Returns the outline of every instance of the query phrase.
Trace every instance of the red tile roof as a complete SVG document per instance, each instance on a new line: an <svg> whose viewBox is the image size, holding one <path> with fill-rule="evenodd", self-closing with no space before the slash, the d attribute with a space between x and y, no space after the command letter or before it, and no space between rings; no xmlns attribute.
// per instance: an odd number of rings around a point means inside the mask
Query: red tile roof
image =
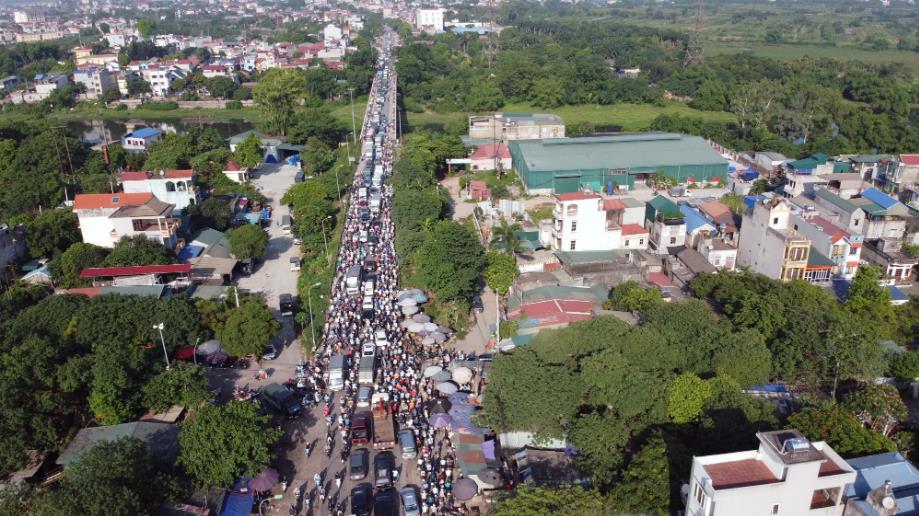
<svg viewBox="0 0 919 516"><path fill-rule="evenodd" d="M658 286L665 287L673 286L672 280L666 276L666 274L659 272L648 273L647 280L648 282Z"/></svg>
<svg viewBox="0 0 919 516"><path fill-rule="evenodd" d="M819 477L836 475L849 472L849 470L841 467L829 457L824 454L826 461L821 464L818 475Z"/></svg>
<svg viewBox="0 0 919 516"><path fill-rule="evenodd" d="M626 209L626 206L621 200L613 198L608 198L603 200L603 211L615 211L622 210Z"/></svg>
<svg viewBox="0 0 919 516"><path fill-rule="evenodd" d="M81 278L114 277L153 274L186 274L190 272L192 268L192 264L172 264L167 265L132 266L116 267L87 268L82 270L80 274Z"/></svg>
<svg viewBox="0 0 919 516"><path fill-rule="evenodd" d="M227 171L238 171L242 170L241 166L237 163L236 162L231 160L232 161L228 161L226 165L224 170Z"/></svg>
<svg viewBox="0 0 919 516"><path fill-rule="evenodd" d="M730 216L731 214L730 208L727 205L716 200L706 202L702 203L697 207L706 214L715 219L725 216Z"/></svg>
<svg viewBox="0 0 919 516"><path fill-rule="evenodd" d="M117 208L125 206L140 206L150 201L153 197L153 193L117 193L115 194L79 194L75 196L73 206L75 210L84 210L104 208Z"/></svg>
<svg viewBox="0 0 919 516"><path fill-rule="evenodd" d="M621 228L621 232L623 236L629 236L643 234L647 234L648 230L641 226L637 224L623 224Z"/></svg>
<svg viewBox="0 0 919 516"><path fill-rule="evenodd" d="M88 287L86 288L75 288L67 289L67 294L74 295L83 295L91 299L92 298L100 294L101 290L101 287Z"/></svg>
<svg viewBox="0 0 919 516"><path fill-rule="evenodd" d="M899 157L901 163L909 165L919 165L919 154L901 154Z"/></svg>
<svg viewBox="0 0 919 516"><path fill-rule="evenodd" d="M476 148L476 150L470 158L474 160L483 159L494 159L496 151L495 144L485 144ZM497 144L497 154L500 159L510 159L511 156L507 146L504 144Z"/></svg>
<svg viewBox="0 0 919 516"><path fill-rule="evenodd" d="M766 484L779 482L781 480L777 479L763 462L755 459L745 459L741 460L704 465L704 469L711 479L713 488L717 490Z"/></svg>
<svg viewBox="0 0 919 516"><path fill-rule="evenodd" d="M582 192L573 192L571 193L564 193L555 195L556 199L564 202L567 201L572 201L592 199L598 199L601 197L597 194Z"/></svg>
<svg viewBox="0 0 919 516"><path fill-rule="evenodd" d="M149 179L161 178L170 179L191 179L194 174L193 169L185 169L183 170L170 170L139 172L123 172L120 176L120 181L143 181Z"/></svg>

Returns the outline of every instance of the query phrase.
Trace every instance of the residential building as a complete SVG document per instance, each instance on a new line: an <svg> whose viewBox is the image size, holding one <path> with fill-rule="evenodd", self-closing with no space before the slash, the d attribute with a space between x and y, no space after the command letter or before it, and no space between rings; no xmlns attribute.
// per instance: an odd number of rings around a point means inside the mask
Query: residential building
<svg viewBox="0 0 919 516"><path fill-rule="evenodd" d="M789 161L788 158L781 154L776 152L754 152L753 161L756 167L771 174L779 170L782 165Z"/></svg>
<svg viewBox="0 0 919 516"><path fill-rule="evenodd" d="M627 198L609 198L603 199L597 194L578 192L557 194L552 223L551 236L551 246L558 251L601 251L617 249L646 249L649 241L648 231L641 226L644 207L643 203Z"/></svg>
<svg viewBox="0 0 919 516"><path fill-rule="evenodd" d="M684 217L686 224L686 232L685 245L701 254L711 265L717 269L733 270L736 262L737 249L733 242L736 230L726 232L720 229L723 225L712 220L698 208L687 204L680 204L679 208Z"/></svg>
<svg viewBox="0 0 919 516"><path fill-rule="evenodd" d="M694 457L689 481L686 516L730 516L744 514L839 516L844 515L846 486L855 480L856 472L825 442L810 442L796 429L756 433L760 443L758 450Z"/></svg>
<svg viewBox="0 0 919 516"><path fill-rule="evenodd" d="M34 88L36 93L46 97L44 98L50 97L51 93L59 88L63 87L69 83L68 77L66 75L58 73L48 73L46 74L37 74L34 78Z"/></svg>
<svg viewBox="0 0 919 516"><path fill-rule="evenodd" d="M143 151L147 151L152 144L160 141L162 133L158 129L147 127L142 127L125 134L122 138L122 146L125 150L138 152Z"/></svg>
<svg viewBox="0 0 919 516"><path fill-rule="evenodd" d="M249 174L250 170L248 167L243 167L234 161L228 161L224 168L223 173L230 180L237 183L244 183L248 182L250 178Z"/></svg>
<svg viewBox="0 0 919 516"><path fill-rule="evenodd" d="M470 168L475 171L484 170L490 170L509 171L512 166L511 156L506 144L500 143L498 145L489 143L478 146L470 156Z"/></svg>
<svg viewBox="0 0 919 516"><path fill-rule="evenodd" d="M678 206L665 197L659 195L646 203L644 225L650 232L650 242L651 248L656 250L659 254L666 255L677 251L673 248L686 245L687 226L684 216Z"/></svg>
<svg viewBox="0 0 919 516"><path fill-rule="evenodd" d="M537 194L574 192L586 189L598 192L604 189L608 192L624 189L632 189L637 182L643 182L657 172L671 177L679 183L694 182L723 182L727 174L728 162L701 137L667 133L642 134L512 141L508 143L514 168L520 176L528 193Z"/></svg>
<svg viewBox="0 0 919 516"><path fill-rule="evenodd" d="M832 274L843 278L850 279L856 274L860 262L863 243L863 236L859 234L850 234L830 221L813 211L793 213L792 220L794 229L809 239L813 247L822 255L829 258L833 263Z"/></svg>
<svg viewBox="0 0 919 516"><path fill-rule="evenodd" d="M869 188L862 192L860 197L849 200L866 213L866 220L862 233L867 241L876 240L903 240L907 227L907 219L910 215L909 208L895 199L874 188Z"/></svg>
<svg viewBox="0 0 919 516"><path fill-rule="evenodd" d="M783 172L786 183L782 189L787 197L793 197L814 191L817 187L826 186L829 182L827 177L837 173L849 172L850 166L847 161L833 161L826 154L816 153L807 158L788 162L784 166Z"/></svg>
<svg viewBox="0 0 919 516"><path fill-rule="evenodd" d="M323 32L323 38L325 46L335 46L342 40L343 36L343 32L341 28L333 24L329 24L324 27Z"/></svg>
<svg viewBox="0 0 919 516"><path fill-rule="evenodd" d="M919 207L919 154L900 154L895 159L883 160L878 163L875 179L875 185L881 190L896 197L904 202L911 203L915 202Z"/></svg>
<svg viewBox="0 0 919 516"><path fill-rule="evenodd" d="M877 178L881 162L892 159L891 155L867 154L861 154L847 157L853 173L859 173L865 181L874 182Z"/></svg>
<svg viewBox="0 0 919 516"><path fill-rule="evenodd" d="M792 205L784 199L773 197L754 200L745 210L740 230L737 258L737 265L750 268L754 272L784 281L805 278L811 251L811 242L803 235L794 230L791 220L793 209Z"/></svg>
<svg viewBox="0 0 919 516"><path fill-rule="evenodd" d="M550 114L515 113L496 113L492 115L470 116L468 134L471 139L482 139L494 141L504 141L561 138L565 137L565 124L558 115Z"/></svg>
<svg viewBox="0 0 919 516"><path fill-rule="evenodd" d="M445 10L441 8L436 8L432 9L419 9L416 11L415 22L415 29L423 32L434 33L443 32L444 28L444 16Z"/></svg>
<svg viewBox="0 0 919 516"><path fill-rule="evenodd" d="M16 75L12 75L0 79L0 87L6 90L10 90L14 88L19 85L20 81L20 77Z"/></svg>
<svg viewBox="0 0 919 516"><path fill-rule="evenodd" d="M161 243L169 248L174 248L176 243L176 232L180 225L180 221L172 216L173 206L159 200L151 193L116 193L114 194L80 194L74 197L73 209L78 217L80 229L84 242L108 248L114 247L115 243L123 237L141 235Z"/></svg>
<svg viewBox="0 0 919 516"><path fill-rule="evenodd" d="M81 68L74 71L74 82L82 84L85 88L86 92L85 94L88 99L95 99L101 97L104 92L110 88L117 88L117 84L112 78L110 73L105 68Z"/></svg>
<svg viewBox="0 0 919 516"><path fill-rule="evenodd" d="M803 197L792 199L795 204L807 210L810 205L823 216L838 226L850 233L864 234L867 216L866 212L861 209L848 199L844 199L830 190L826 189L818 189L809 197Z"/></svg>
<svg viewBox="0 0 919 516"><path fill-rule="evenodd" d="M141 193L148 192L153 194L157 199L172 205L181 213L189 206L200 203L199 192L195 182L194 170L188 170L164 170L149 172L124 172L119 176L119 180L125 193Z"/></svg>
<svg viewBox="0 0 919 516"><path fill-rule="evenodd" d="M848 466L855 470L855 480L845 488L846 505L845 516L877 516L919 514L919 500L916 493L916 488L919 484L919 470L898 452L890 452L855 458L847 460Z"/></svg>
<svg viewBox="0 0 919 516"><path fill-rule="evenodd" d="M739 235L739 217L733 213L727 205L717 200L710 200L699 204L696 206L709 221L716 225L719 233L724 241L728 242L736 247Z"/></svg>
<svg viewBox="0 0 919 516"><path fill-rule="evenodd" d="M174 79L178 78L176 72L170 68L157 66L153 66L140 70L140 75L150 86L151 93L155 96L160 97L168 96L171 92L171 86Z"/></svg>

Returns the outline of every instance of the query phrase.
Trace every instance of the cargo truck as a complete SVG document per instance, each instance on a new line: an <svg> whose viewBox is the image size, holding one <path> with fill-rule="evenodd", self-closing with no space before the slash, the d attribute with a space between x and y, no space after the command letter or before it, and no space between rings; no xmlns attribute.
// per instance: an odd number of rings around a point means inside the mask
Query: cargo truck
<svg viewBox="0 0 919 516"><path fill-rule="evenodd" d="M387 450L395 447L395 434L394 423L388 401L388 396L381 393L373 395L372 404L373 430L373 440L372 445L375 450Z"/></svg>
<svg viewBox="0 0 919 516"><path fill-rule="evenodd" d="M374 356L365 356L360 359L358 371L358 385L374 385L375 365Z"/></svg>
<svg viewBox="0 0 919 516"><path fill-rule="evenodd" d="M328 374L328 388L332 391L338 391L343 389L345 377L345 358L339 354L333 356L329 359Z"/></svg>
<svg viewBox="0 0 919 516"><path fill-rule="evenodd" d="M345 280L346 286L346 293L350 296L354 296L359 295L362 276L362 272L360 264L355 264L348 269Z"/></svg>
<svg viewBox="0 0 919 516"><path fill-rule="evenodd" d="M265 386L262 390L262 398L270 406L290 419L293 419L299 416L302 410L302 405L292 391L277 383L273 383Z"/></svg>

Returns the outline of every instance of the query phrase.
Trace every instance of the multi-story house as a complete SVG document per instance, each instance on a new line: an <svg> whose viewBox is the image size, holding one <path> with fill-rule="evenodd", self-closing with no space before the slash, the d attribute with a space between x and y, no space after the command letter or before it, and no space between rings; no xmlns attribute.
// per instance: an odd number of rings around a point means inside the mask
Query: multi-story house
<svg viewBox="0 0 919 516"><path fill-rule="evenodd" d="M434 9L420 9L416 10L415 25L416 30L427 32L432 34L434 33L443 32L444 26L444 16L445 10L441 8L436 8Z"/></svg>
<svg viewBox="0 0 919 516"><path fill-rule="evenodd" d="M158 199L172 205L180 213L189 206L200 203L198 188L195 184L195 177L194 170L164 170L149 172L124 172L118 177L125 193L141 193L148 192L153 194Z"/></svg>
<svg viewBox="0 0 919 516"><path fill-rule="evenodd" d="M68 78L65 74L57 73L48 73L46 74L37 74L34 79L34 88L36 93L46 98L50 97L52 92L67 85L69 82Z"/></svg>
<svg viewBox="0 0 919 516"><path fill-rule="evenodd" d="M760 443L758 450L694 457L689 481L686 508L686 516L724 516L746 514L766 514L776 516L840 516L844 514L846 500L844 494L847 486L855 481L856 474L852 467L824 442L810 442L796 429L756 433Z"/></svg>
<svg viewBox="0 0 919 516"><path fill-rule="evenodd" d="M665 197L658 195L646 204L644 224L650 233L650 247L662 255L667 255L671 253L671 248L685 245L687 228L684 216L677 205Z"/></svg>
<svg viewBox="0 0 919 516"><path fill-rule="evenodd" d="M161 140L161 133L158 129L147 127L142 127L125 134L122 138L122 147L126 150L134 152L138 152L147 151L151 145Z"/></svg>
<svg viewBox="0 0 919 516"><path fill-rule="evenodd" d="M151 193L117 193L113 194L80 194L74 197L73 209L78 218L80 229L84 242L111 249L121 237L140 235L158 242L171 249L176 246L176 233L180 226L180 220L172 216L173 206L159 200Z"/></svg>
<svg viewBox="0 0 919 516"><path fill-rule="evenodd" d="M734 236L734 230L728 232L721 229L725 226L709 218L701 209L682 203L679 207L686 223L686 234L685 245L697 251L713 266L719 269L733 270L736 263L737 249L733 242Z"/></svg>
<svg viewBox="0 0 919 516"><path fill-rule="evenodd" d="M880 161L877 166L877 170L874 177L876 186L884 192L894 196L907 203L919 201L919 154L900 154L895 158Z"/></svg>
<svg viewBox="0 0 919 516"><path fill-rule="evenodd" d="M736 265L748 267L753 271L778 280L787 281L806 278L811 252L811 242L802 234L794 230L791 220L793 208L789 202L781 198L772 197L758 199L748 205L744 213L741 226ZM829 279L828 273L825 279Z"/></svg>
<svg viewBox="0 0 919 516"><path fill-rule="evenodd" d="M595 251L619 249L646 249L648 244L648 233L640 224L644 208L642 204L630 198L611 198L603 199L597 194L581 192L556 194L556 199L551 228L550 246L559 251Z"/></svg>
<svg viewBox="0 0 919 516"><path fill-rule="evenodd" d="M74 82L82 84L85 88L87 98L92 99L96 99L102 96L105 91L111 88L117 88L117 85L107 70L103 68L81 68L74 71Z"/></svg>
<svg viewBox="0 0 919 516"><path fill-rule="evenodd" d="M809 239L814 249L822 255L829 258L833 263L832 274L848 279L854 278L859 266L863 244L863 236L859 234L850 234L813 210L805 211L792 214L792 221L794 229Z"/></svg>
<svg viewBox="0 0 919 516"><path fill-rule="evenodd" d="M487 139L505 141L558 138L565 138L565 124L558 115L550 114L510 113L496 113L493 115L469 116L468 133L470 138L477 139Z"/></svg>

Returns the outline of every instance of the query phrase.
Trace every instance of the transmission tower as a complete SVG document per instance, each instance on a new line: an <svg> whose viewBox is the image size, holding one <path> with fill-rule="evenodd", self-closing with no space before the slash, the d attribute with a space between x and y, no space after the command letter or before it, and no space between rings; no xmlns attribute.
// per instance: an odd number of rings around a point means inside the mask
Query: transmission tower
<svg viewBox="0 0 919 516"><path fill-rule="evenodd" d="M701 63L703 60L703 42L704 16L704 0L698 0L697 9L693 26L691 31L684 58L684 66Z"/></svg>

